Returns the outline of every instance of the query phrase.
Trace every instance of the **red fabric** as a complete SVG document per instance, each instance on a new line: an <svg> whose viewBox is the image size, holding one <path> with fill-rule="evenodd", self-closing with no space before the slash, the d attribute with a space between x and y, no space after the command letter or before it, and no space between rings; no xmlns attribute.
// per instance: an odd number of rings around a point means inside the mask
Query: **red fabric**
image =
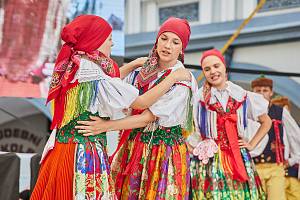
<svg viewBox="0 0 300 200"><path fill-rule="evenodd" d="M215 56L219 58L225 66L226 68L226 64L225 59L221 52L219 50L215 49L210 49L212 50L208 50L204 52L203 52L200 62L201 67L202 65L202 64L205 58L209 56Z"/></svg>
<svg viewBox="0 0 300 200"><path fill-rule="evenodd" d="M1 9L4 9L3 17L2 36L2 41L0 45L0 75L6 76L7 80L15 82L20 81L28 82L28 80L30 71L36 67L39 58L39 54L44 34L49 2L49 0L31 1L10 0L8 1L1 1ZM26 87L27 93L28 93L30 89ZM17 90L17 87L12 90ZM19 91L21 92L21 87Z"/></svg>
<svg viewBox="0 0 300 200"><path fill-rule="evenodd" d="M132 130L133 129L128 129L130 130L123 130L121 134L121 138L116 150L110 158L110 162L111 162L116 153L117 153L123 144L127 141L130 134ZM143 94L147 92L150 89L157 85L158 83L157 84L153 84L152 87L149 88L149 82L147 85L141 86L142 85L138 84L138 89L143 91ZM136 115L140 114L145 110L141 110L133 109L132 111L132 115ZM170 69L169 69L162 75L162 79L163 79L170 74L172 70ZM134 166L137 162L131 164Z"/></svg>
<svg viewBox="0 0 300 200"><path fill-rule="evenodd" d="M236 125L237 121L237 115L235 114L230 114L228 115L224 115L220 116L220 123L225 123L225 127L227 136L232 154L232 155L234 159L232 159L233 163L233 179L238 180L242 182L244 182L248 180L248 176L245 167L241 154L239 145L238 140L238 133Z"/></svg>
<svg viewBox="0 0 300 200"><path fill-rule="evenodd" d="M68 85L67 87L62 88L62 91L59 96L58 95L54 104L54 111L52 123L50 129L53 130L56 126L60 127L60 124L64 116L66 96L66 93L69 89L78 85L78 81L77 81L73 83Z"/></svg>
<svg viewBox="0 0 300 200"><path fill-rule="evenodd" d="M180 187L184 181L183 182L183 178L186 178L183 175L184 173L181 166L183 165L182 160L180 155L180 151L179 147L175 145L176 146L173 146L174 149L172 158L173 160L174 168L178 170L175 170L174 173L174 177L176 182L176 184L177 182ZM180 191L179 195L182 195ZM180 199L184 199L182 198L177 198ZM187 167L189 167L188 165Z"/></svg>
<svg viewBox="0 0 300 200"><path fill-rule="evenodd" d="M150 53L148 59L143 66L140 71L137 77L138 82L143 86L149 83L157 78L157 69L159 66L159 57L156 50L157 42L160 35L165 32L171 32L177 35L180 39L182 43L182 49L181 56L179 56L178 60L180 60L183 64L184 62L184 51L186 47L188 44L190 36L190 27L188 21L181 19L172 17L168 19L162 24L160 29L157 35L155 44Z"/></svg>
<svg viewBox="0 0 300 200"><path fill-rule="evenodd" d="M49 92L47 102L56 98L60 94L62 85L61 81L67 70L67 64L70 59L72 55L75 51L82 51L88 53L90 53L98 49L105 41L112 31L111 27L105 20L100 17L92 15L81 15L73 20L73 21L64 27L61 34L61 38L65 43L62 47L59 53L56 61L54 71L56 76L52 78L56 80L55 88L52 84ZM68 75L69 78L65 79L67 84L71 81L75 74L78 68L78 65L73 69L68 69L71 70Z"/></svg>
<svg viewBox="0 0 300 200"><path fill-rule="evenodd" d="M133 150L134 153L132 155L129 162L126 167L123 174L126 175L130 175L137 171L139 167L141 164L140 162L142 157L144 144L140 139L142 132L139 132L135 138Z"/></svg>
<svg viewBox="0 0 300 200"><path fill-rule="evenodd" d="M159 146L157 145L153 145L152 148L151 153L151 157L153 158L157 158L155 159L150 159L148 162L148 174L153 174L154 170L155 170L156 160L158 158L157 154L158 156ZM149 191L151 186L151 178L149 178L147 182L147 186L146 189L147 187L146 191Z"/></svg>
<svg viewBox="0 0 300 200"><path fill-rule="evenodd" d="M200 60L200 64L202 67L202 64L205 58L209 56L215 56L219 58L221 60L225 67L226 67L226 64L225 59L221 52L219 50L215 49L211 49L204 52L203 52L202 56ZM207 105L209 100L211 96L211 85L206 80L203 85L203 95L206 105Z"/></svg>
<svg viewBox="0 0 300 200"><path fill-rule="evenodd" d="M61 72L57 71L54 71L52 76L51 85L50 89L53 91L49 94L48 99L55 98L54 104L55 106L53 119L51 129L53 129L56 127L60 127L64 114L66 97L67 91L72 88L78 85L77 81L74 83L70 83L74 78L76 72L79 68L81 57L88 59L96 64L101 67L105 74L111 77L119 77L120 75L119 69L117 65L114 61L97 50L88 53L81 51L75 51L70 58L68 62L62 64L64 65L66 64L65 72L59 81L58 78Z"/></svg>
<svg viewBox="0 0 300 200"><path fill-rule="evenodd" d="M240 151L240 147L238 143L237 117L236 111L242 106L244 101L246 101L247 96L245 96L243 101L239 102L238 101L234 101L232 97L229 97L226 110L223 110L221 103L217 101L216 103L209 106L209 109L218 113L217 119L218 139L217 143L219 144L222 151L221 157L223 165L224 170L231 174L232 174L234 180L237 180L241 182L244 182L248 180L248 176L245 167L243 159ZM226 133L226 135L222 134Z"/></svg>
<svg viewBox="0 0 300 200"><path fill-rule="evenodd" d="M281 120L272 119L273 124L274 126L275 138L275 142L276 158L276 163L279 164L284 162L284 155L283 157L284 146L281 141L280 136L279 124L283 123L282 122Z"/></svg>
<svg viewBox="0 0 300 200"><path fill-rule="evenodd" d="M156 42L157 44L157 41L160 35L165 32L170 32L174 33L181 39L182 45L182 50L184 51L188 44L190 37L190 33L191 33L189 24L187 20L173 17L170 17L162 24L157 35Z"/></svg>

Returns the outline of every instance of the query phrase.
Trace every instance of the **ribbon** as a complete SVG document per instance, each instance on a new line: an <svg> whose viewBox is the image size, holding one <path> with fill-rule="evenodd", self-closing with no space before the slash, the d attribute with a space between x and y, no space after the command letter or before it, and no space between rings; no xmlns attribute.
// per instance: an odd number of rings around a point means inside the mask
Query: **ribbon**
<svg viewBox="0 0 300 200"><path fill-rule="evenodd" d="M237 180L241 182L244 182L248 180L248 176L245 167L241 154L239 145L238 140L238 133L236 125L237 121L237 115L235 114L226 114L220 116L219 121L221 123L225 123L225 127L226 133L229 143L233 159L231 159L233 167L233 179Z"/></svg>
<svg viewBox="0 0 300 200"><path fill-rule="evenodd" d="M276 159L276 163L279 164L284 162L283 149L284 151L284 146L281 142L280 135L279 123L280 124L283 122L280 120L272 119L273 127L274 127L275 137L275 143Z"/></svg>

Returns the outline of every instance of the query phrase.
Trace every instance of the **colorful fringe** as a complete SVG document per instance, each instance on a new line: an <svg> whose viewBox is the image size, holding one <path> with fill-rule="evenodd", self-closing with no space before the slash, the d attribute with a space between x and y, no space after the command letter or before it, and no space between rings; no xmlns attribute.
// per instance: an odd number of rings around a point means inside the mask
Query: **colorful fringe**
<svg viewBox="0 0 300 200"><path fill-rule="evenodd" d="M68 90L65 97L64 112L64 114L61 123L58 124L58 127L62 127L69 123L72 120L77 117L82 113L89 109L95 103L98 93L98 86L99 80L95 80L93 81L81 83L74 87Z"/></svg>
<svg viewBox="0 0 300 200"><path fill-rule="evenodd" d="M224 167L227 161L222 152L219 148L219 152L212 158L209 161L206 165L201 162L195 157L192 158L191 163L191 171L192 199L199 200L205 199L208 200L262 200L266 199L261 183L260 179L256 171L254 163L246 149L242 148L241 153L249 179L250 180L244 183L234 180L228 172L224 171Z"/></svg>
<svg viewBox="0 0 300 200"><path fill-rule="evenodd" d="M175 200L188 199L188 193L190 177L189 170L189 155L182 136L177 126L172 128L158 129L149 138L149 133L143 133L140 131L133 131L130 136L130 140L126 141L116 154L112 161L111 170L112 177L116 182L116 192L119 199L156 199ZM161 135L168 135L168 139L167 139Z"/></svg>
<svg viewBox="0 0 300 200"><path fill-rule="evenodd" d="M92 199L100 199L111 200L116 199L113 180L111 179L109 166L107 154L105 148L98 142L89 142L91 143L79 144L77 146L75 158L75 197L77 200Z"/></svg>
<svg viewBox="0 0 300 200"><path fill-rule="evenodd" d="M75 129L78 120L88 120L90 115L96 116L97 113L93 114L87 110L96 103L98 88L98 80L80 83L68 90L64 99L64 110L63 117L59 126L56 137L56 141L54 149L50 151L45 160L42 164L39 177L31 199L47 199L51 200L56 199L105 199L112 200L116 199L113 182L110 175L110 169L106 149L106 137L105 133L94 136L85 137Z"/></svg>
<svg viewBox="0 0 300 200"><path fill-rule="evenodd" d="M195 131L193 116L193 104L191 100L192 98L192 94L193 96L191 89L189 91L189 96L187 102L187 115L185 119L186 119L185 122L185 126L182 134L184 138L188 138L189 135Z"/></svg>

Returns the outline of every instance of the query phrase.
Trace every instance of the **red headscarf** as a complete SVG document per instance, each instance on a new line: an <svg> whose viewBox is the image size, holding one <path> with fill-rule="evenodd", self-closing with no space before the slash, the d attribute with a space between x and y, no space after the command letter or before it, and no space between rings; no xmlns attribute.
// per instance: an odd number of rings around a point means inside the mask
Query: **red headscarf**
<svg viewBox="0 0 300 200"><path fill-rule="evenodd" d="M63 28L61 35L62 40L65 42L60 51L56 61L49 92L47 102L51 100L55 99L54 106L55 104L53 120L50 128L60 127L64 114L66 98L66 94L68 90L78 85L78 81L72 82L76 73L79 68L81 57L85 57L99 65L107 75L112 76L119 76L119 69L114 61L97 50L105 41L109 36L112 31L111 27L105 20L98 16L90 15L81 15Z"/></svg>
<svg viewBox="0 0 300 200"><path fill-rule="evenodd" d="M204 59L209 56L215 56L219 58L221 60L225 67L226 67L226 64L225 59L221 52L219 50L215 49L211 49L204 52L203 52L202 56L200 60L200 65L202 66ZM205 104L208 105L209 99L210 101L211 93L211 86L206 80L203 85L203 96Z"/></svg>
<svg viewBox="0 0 300 200"><path fill-rule="evenodd" d="M62 47L59 53L56 61L51 84L47 100L47 102L51 100L56 98L60 93L62 88L71 82L75 74L79 66L75 64L72 68L67 70L67 66L71 58L76 52L81 51L87 53L91 53L98 49L104 42L110 34L112 30L111 26L102 18L98 16L92 15L81 15L76 18L70 23L66 25L63 29L61 33L61 38L65 43Z"/></svg>
<svg viewBox="0 0 300 200"><path fill-rule="evenodd" d="M180 39L182 43L182 54L180 59L184 64L184 51L186 48L188 44L190 37L190 33L191 33L189 24L187 20L173 17L170 17L162 24L157 35L155 44L152 50L149 55L148 60L146 61L137 77L137 81L143 86L149 83L155 79L156 79L157 75L158 61L159 58L156 51L156 47L157 45L158 39L162 33L167 32L171 32L177 35Z"/></svg>
<svg viewBox="0 0 300 200"><path fill-rule="evenodd" d="M157 44L158 39L162 33L167 32L171 32L177 35L180 39L182 43L182 50L184 51L188 44L190 37L190 33L191 33L189 24L187 20L173 17L170 17L162 24L157 35L156 40L156 44Z"/></svg>
<svg viewBox="0 0 300 200"><path fill-rule="evenodd" d="M215 56L219 58L221 60L225 67L226 67L226 64L225 59L221 52L219 50L215 49L210 49L212 50L208 50L204 52L203 52L202 56L200 60L200 65L202 66L204 59L209 56Z"/></svg>

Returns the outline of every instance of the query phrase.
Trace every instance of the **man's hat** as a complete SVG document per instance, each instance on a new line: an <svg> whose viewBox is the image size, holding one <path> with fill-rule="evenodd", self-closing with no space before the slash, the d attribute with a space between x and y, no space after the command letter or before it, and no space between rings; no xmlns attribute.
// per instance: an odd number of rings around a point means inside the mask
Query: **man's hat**
<svg viewBox="0 0 300 200"><path fill-rule="evenodd" d="M263 75L261 76L260 77L256 79L251 82L251 88L258 87L256 86L261 87L268 87L273 88L273 80L265 77Z"/></svg>

